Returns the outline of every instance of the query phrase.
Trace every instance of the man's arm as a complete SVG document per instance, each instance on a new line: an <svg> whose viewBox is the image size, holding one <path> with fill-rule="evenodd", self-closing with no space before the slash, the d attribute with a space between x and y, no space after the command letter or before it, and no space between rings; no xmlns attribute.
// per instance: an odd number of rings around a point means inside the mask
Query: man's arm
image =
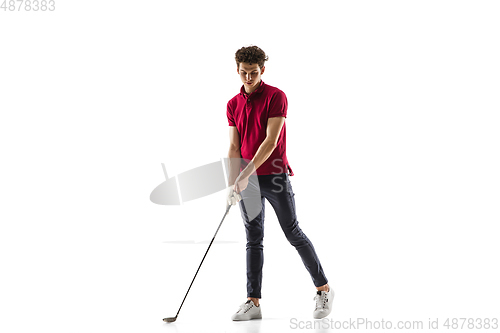
<svg viewBox="0 0 500 333"><path fill-rule="evenodd" d="M240 178L247 178L257 170L269 157L277 146L278 139L285 121L285 117L273 117L268 119L268 122L266 130L266 137L259 147L253 159L241 173Z"/></svg>
<svg viewBox="0 0 500 333"><path fill-rule="evenodd" d="M240 136L238 131L235 126L229 126L229 138L230 142L228 154L229 162L229 166L228 185L234 185L235 180L238 176L240 172L241 161L240 140Z"/></svg>

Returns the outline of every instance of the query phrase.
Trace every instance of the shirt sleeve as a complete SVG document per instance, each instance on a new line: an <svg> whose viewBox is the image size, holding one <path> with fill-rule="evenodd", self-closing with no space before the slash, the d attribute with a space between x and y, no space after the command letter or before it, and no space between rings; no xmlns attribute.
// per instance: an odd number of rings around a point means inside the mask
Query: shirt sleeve
<svg viewBox="0 0 500 333"><path fill-rule="evenodd" d="M227 117L229 126L236 126L234 121L234 117L232 108L231 107L230 102L228 102L227 105Z"/></svg>
<svg viewBox="0 0 500 333"><path fill-rule="evenodd" d="M281 91L277 91L272 97L270 101L269 112L268 118L275 117L285 117L286 119L287 113L287 99L285 93Z"/></svg>

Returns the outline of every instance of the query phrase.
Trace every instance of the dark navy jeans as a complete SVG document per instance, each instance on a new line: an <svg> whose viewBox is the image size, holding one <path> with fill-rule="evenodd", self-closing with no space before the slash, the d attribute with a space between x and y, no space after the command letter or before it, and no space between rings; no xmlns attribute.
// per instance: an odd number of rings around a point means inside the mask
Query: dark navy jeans
<svg viewBox="0 0 500 333"><path fill-rule="evenodd" d="M265 205L265 198L270 203L276 213L281 227L287 239L297 250L316 287L324 285L328 282L312 243L299 227L296 214L294 195L288 173L250 176L247 188L241 192L242 199L239 203L240 209L245 225L247 241L246 250L247 276L247 297L261 298L263 255L263 248Z"/></svg>

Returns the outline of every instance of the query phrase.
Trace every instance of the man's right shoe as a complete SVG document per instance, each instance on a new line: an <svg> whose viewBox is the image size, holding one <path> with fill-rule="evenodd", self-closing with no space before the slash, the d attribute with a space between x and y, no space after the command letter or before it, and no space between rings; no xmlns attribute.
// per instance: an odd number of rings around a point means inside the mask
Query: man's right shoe
<svg viewBox="0 0 500 333"><path fill-rule="evenodd" d="M256 306L252 300L247 300L246 302L241 305L240 304L240 308L234 315L233 313L232 320L235 321L244 321L254 319L262 319L261 308L260 306Z"/></svg>

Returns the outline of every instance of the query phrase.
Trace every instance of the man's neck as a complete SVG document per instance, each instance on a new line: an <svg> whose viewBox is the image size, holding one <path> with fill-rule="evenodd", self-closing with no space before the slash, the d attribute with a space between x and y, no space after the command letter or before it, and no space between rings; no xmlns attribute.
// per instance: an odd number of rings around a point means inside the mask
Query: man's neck
<svg viewBox="0 0 500 333"><path fill-rule="evenodd" d="M249 95L253 92L259 88L262 83L262 80L260 80L259 83L252 91L248 92L246 89L245 87L245 90L246 94Z"/></svg>

